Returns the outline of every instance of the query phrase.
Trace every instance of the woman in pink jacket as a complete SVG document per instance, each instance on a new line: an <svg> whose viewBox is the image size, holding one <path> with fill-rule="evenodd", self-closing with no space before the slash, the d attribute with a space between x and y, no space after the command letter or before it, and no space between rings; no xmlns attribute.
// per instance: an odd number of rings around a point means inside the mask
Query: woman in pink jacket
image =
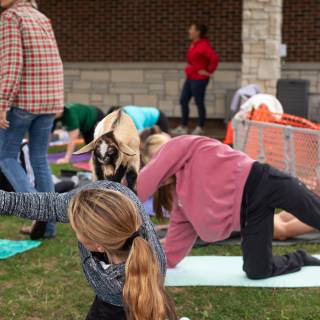
<svg viewBox="0 0 320 320"><path fill-rule="evenodd" d="M273 256L272 251L272 245L274 214L275 208L281 208L293 214L301 221L320 230L320 198L304 186L300 181L277 170L267 165L256 162L243 153L232 149L216 140L204 137L190 136L182 136L168 141L158 136L151 136L145 145L144 161L148 162L153 157L146 167L142 170L138 178L137 189L138 195L143 202L152 194L157 193L156 199L159 205L164 205L167 209L171 209L170 223L165 244L165 251L169 267L174 267L188 254L198 236L203 240L209 242L219 241L229 237L232 231L241 229L243 258L244 262L243 268L249 278L254 279L260 279L298 271L304 266L311 265L320 265L320 261L301 250L281 256ZM164 196L164 189L169 189L173 200L170 207L170 196ZM155 155L151 154L160 148Z"/></svg>

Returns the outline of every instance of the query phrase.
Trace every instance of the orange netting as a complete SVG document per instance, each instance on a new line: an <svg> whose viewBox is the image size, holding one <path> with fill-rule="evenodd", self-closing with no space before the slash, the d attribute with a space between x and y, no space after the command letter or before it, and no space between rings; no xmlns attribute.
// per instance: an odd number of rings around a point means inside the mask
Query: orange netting
<svg viewBox="0 0 320 320"><path fill-rule="evenodd" d="M309 129L318 130L320 130L320 125L303 118L296 116L284 113L283 114L279 114L270 112L268 108L265 104L261 104L259 108L257 109L253 109L249 117L249 120L264 122L268 122L275 123L282 125L290 126Z"/></svg>
<svg viewBox="0 0 320 320"><path fill-rule="evenodd" d="M233 120L234 130L234 148L246 153L252 158L262 162L267 163L298 178L302 181L312 190L320 195L320 126L317 124L302 118L285 114L277 114L271 113L263 106L257 110L251 111L250 120L245 121L237 120Z"/></svg>

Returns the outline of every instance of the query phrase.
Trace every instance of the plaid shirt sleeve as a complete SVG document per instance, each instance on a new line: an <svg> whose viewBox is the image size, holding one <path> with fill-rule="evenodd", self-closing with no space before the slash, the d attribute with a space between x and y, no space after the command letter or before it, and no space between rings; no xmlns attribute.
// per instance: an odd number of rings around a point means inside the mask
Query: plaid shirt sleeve
<svg viewBox="0 0 320 320"><path fill-rule="evenodd" d="M23 55L21 34L18 21L14 16L3 14L0 21L0 111L6 111L10 109L19 91L19 87L22 74L23 64Z"/></svg>

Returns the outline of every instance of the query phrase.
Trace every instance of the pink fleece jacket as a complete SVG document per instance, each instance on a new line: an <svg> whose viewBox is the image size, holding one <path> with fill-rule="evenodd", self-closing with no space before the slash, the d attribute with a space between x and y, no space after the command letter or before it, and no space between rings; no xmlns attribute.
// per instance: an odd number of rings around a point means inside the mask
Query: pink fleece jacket
<svg viewBox="0 0 320 320"><path fill-rule="evenodd" d="M213 242L225 239L235 230L240 229L240 211L244 187L254 161L242 152L236 151L216 140L204 137L194 136L181 136L171 140L161 148L150 163L140 172L137 183L137 190L139 198L144 201L155 192L162 183L172 176L176 175L176 187L174 193L174 207L170 217L170 223L165 245L165 251L169 267L174 267L189 253L198 235L203 241Z"/></svg>

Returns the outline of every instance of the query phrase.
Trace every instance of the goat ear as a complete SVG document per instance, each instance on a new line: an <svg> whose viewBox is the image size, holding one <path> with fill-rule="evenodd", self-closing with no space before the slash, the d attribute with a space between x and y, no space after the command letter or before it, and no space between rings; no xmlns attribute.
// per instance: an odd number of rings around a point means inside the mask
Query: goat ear
<svg viewBox="0 0 320 320"><path fill-rule="evenodd" d="M72 154L77 155L78 155L90 152L94 149L94 141L92 141L92 142L86 145Z"/></svg>
<svg viewBox="0 0 320 320"><path fill-rule="evenodd" d="M135 156L136 154L136 152L126 145L122 143L120 143L119 146L120 151L126 155L129 156Z"/></svg>

